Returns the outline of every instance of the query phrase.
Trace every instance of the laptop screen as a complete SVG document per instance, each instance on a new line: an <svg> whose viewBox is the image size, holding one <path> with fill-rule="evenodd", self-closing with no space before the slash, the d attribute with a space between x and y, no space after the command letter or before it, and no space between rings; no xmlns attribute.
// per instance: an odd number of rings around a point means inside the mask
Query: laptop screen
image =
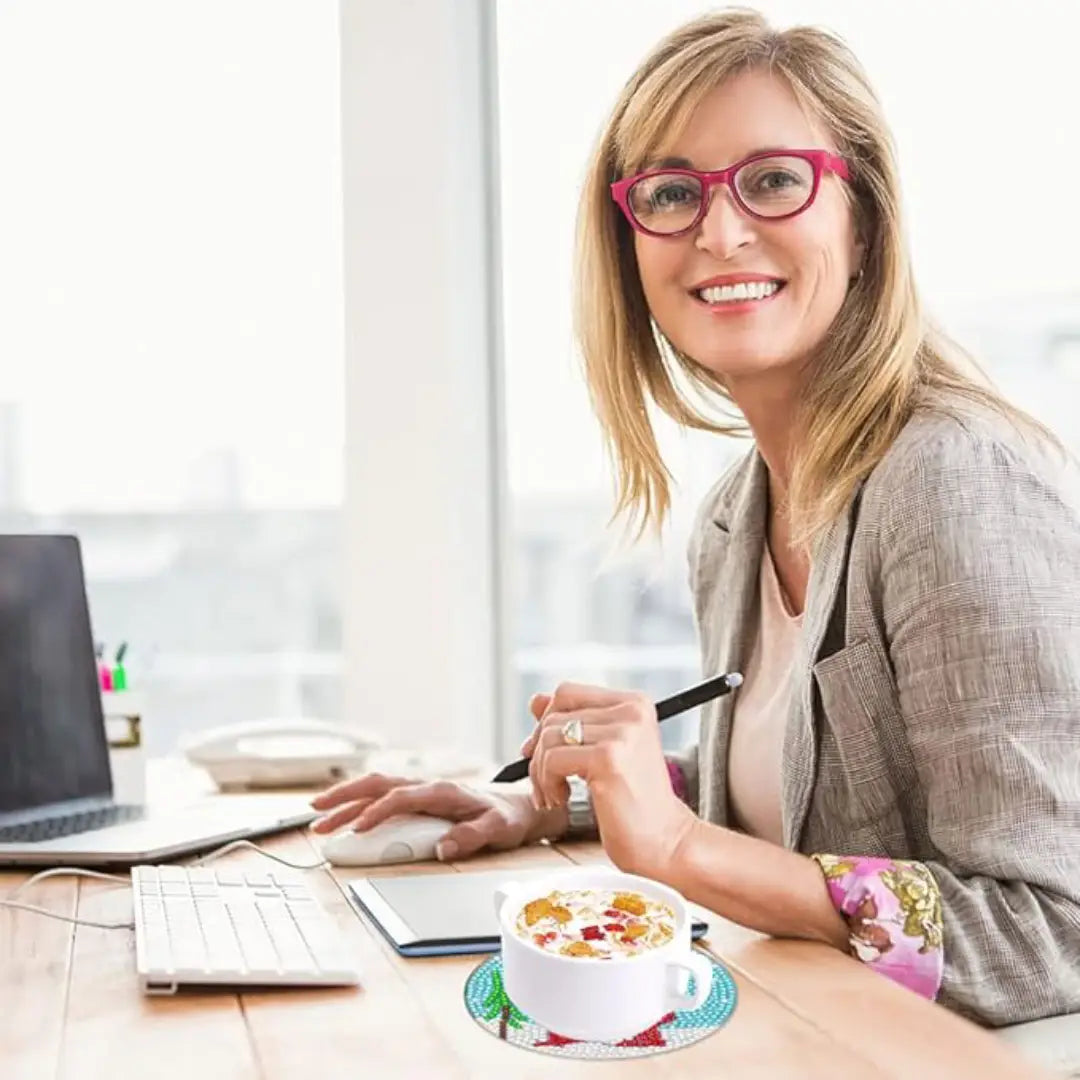
<svg viewBox="0 0 1080 1080"><path fill-rule="evenodd" d="M111 795L111 776L79 542L75 536L39 535L0 535L0 813L27 809L68 799Z"/></svg>

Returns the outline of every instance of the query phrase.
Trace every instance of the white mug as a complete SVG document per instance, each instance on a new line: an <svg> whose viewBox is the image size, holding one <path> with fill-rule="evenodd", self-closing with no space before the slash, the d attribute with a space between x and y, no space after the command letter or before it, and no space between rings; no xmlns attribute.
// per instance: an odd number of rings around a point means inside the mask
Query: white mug
<svg viewBox="0 0 1080 1080"><path fill-rule="evenodd" d="M143 705L141 694L127 690L119 692L101 691L103 713L112 780L113 798L116 803L142 805L146 798L146 760L142 726Z"/></svg>
<svg viewBox="0 0 1080 1080"><path fill-rule="evenodd" d="M708 959L691 948L691 912L679 892L652 880L606 867L572 867L526 882L509 882L495 890L495 905L500 927L504 988L514 1005L548 1031L581 1041L621 1041L645 1031L673 1011L699 1008L711 992L712 966ZM546 951L515 933L515 919L526 902L558 890L605 889L636 892L672 907L677 921L671 941L629 958L614 960L566 956ZM695 993L687 993L687 976L694 975Z"/></svg>

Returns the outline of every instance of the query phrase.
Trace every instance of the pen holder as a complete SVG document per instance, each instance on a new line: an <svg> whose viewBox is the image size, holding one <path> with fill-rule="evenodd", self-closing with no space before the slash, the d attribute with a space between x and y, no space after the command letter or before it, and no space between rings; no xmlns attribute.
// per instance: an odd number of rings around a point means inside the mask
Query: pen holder
<svg viewBox="0 0 1080 1080"><path fill-rule="evenodd" d="M141 804L145 802L146 766L142 732L143 705L139 694L128 690L102 692L102 703L112 776L114 801L126 804Z"/></svg>

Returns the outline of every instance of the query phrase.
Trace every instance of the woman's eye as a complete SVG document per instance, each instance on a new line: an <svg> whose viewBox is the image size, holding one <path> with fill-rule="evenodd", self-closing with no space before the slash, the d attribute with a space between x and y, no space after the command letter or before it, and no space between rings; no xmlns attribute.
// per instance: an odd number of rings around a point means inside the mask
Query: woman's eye
<svg viewBox="0 0 1080 1080"><path fill-rule="evenodd" d="M666 184L657 188L652 194L651 201L657 209L683 207L694 202L697 197L696 193L693 189L682 184Z"/></svg>
<svg viewBox="0 0 1080 1080"><path fill-rule="evenodd" d="M797 190L803 190L805 181L801 176L786 169L771 168L751 175L740 178L740 190L749 195L758 196L770 196L780 194L788 194Z"/></svg>
<svg viewBox="0 0 1080 1080"><path fill-rule="evenodd" d="M754 185L758 190L767 191L781 190L789 186L797 186L800 182L800 178L786 171L774 170L763 174L754 180Z"/></svg>

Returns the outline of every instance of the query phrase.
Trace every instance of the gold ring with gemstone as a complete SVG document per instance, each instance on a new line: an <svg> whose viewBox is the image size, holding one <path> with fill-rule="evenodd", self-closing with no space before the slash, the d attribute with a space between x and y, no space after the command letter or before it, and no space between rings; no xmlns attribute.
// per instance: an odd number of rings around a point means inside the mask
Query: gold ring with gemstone
<svg viewBox="0 0 1080 1080"><path fill-rule="evenodd" d="M562 732L564 740L567 744L579 746L583 744L584 739L583 734L583 725L580 718L573 717L563 725Z"/></svg>

